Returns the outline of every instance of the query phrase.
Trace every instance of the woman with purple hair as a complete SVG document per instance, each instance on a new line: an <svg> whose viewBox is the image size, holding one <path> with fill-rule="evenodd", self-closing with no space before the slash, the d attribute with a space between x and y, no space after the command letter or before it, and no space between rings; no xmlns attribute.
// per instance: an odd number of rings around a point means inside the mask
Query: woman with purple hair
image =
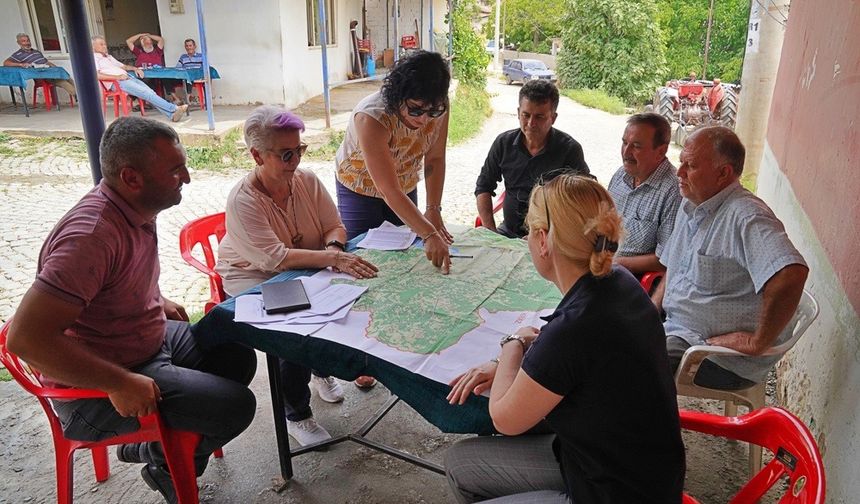
<svg viewBox="0 0 860 504"><path fill-rule="evenodd" d="M253 111L244 126L245 141L257 166L234 186L228 197L226 208L226 234L219 246L216 270L221 275L225 292L233 296L286 270L330 267L358 278L373 278L379 269L359 256L345 252L346 232L333 201L316 175L297 166L308 146L300 141L305 126L299 117L280 107L262 106ZM286 411L291 434L300 444L305 445L330 438L329 433L315 421L311 413L309 379L313 382L322 400L329 402L343 401L343 390L334 378L312 376L309 368L282 360L281 368Z"/></svg>

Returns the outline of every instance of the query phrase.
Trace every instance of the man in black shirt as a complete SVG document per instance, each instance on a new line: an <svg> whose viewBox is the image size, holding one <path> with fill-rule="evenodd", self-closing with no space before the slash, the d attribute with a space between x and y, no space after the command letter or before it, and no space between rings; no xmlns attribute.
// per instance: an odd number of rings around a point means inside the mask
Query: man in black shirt
<svg viewBox="0 0 860 504"><path fill-rule="evenodd" d="M581 145L569 135L552 127L557 117L559 91L549 80L532 80L524 85L519 92L518 116L520 128L501 133L493 143L477 180L475 192L478 212L484 227L512 238L521 238L527 234L523 224L528 204L528 197L535 183L548 180L561 173L571 171L580 174L589 174L589 169L584 159ZM497 227L492 212L493 204L492 199L498 184L503 179L506 191L503 209L504 221Z"/></svg>

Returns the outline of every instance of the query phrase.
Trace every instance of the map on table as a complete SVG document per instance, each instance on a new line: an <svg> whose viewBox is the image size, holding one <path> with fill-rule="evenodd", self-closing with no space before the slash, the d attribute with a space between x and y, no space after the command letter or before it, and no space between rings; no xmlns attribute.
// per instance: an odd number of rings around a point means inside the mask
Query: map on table
<svg viewBox="0 0 860 504"><path fill-rule="evenodd" d="M361 249L355 252L379 267L378 277L370 280L333 280L369 287L353 308L354 315L366 314L365 336L399 351L422 355L437 354L455 345L468 333L490 321L498 313L537 312L555 308L562 297L555 286L539 276L531 262L526 241L508 239L483 228L474 228L454 238L457 255L469 255L473 258L452 258L451 274L443 275L425 258L423 250L414 248L396 252ZM501 334L511 333L517 327L502 327Z"/></svg>

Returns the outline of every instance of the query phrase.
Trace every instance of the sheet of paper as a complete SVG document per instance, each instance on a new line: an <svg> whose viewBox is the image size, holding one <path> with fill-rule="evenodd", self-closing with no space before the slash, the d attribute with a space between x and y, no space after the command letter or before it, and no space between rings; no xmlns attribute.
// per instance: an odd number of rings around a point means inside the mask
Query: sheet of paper
<svg viewBox="0 0 860 504"><path fill-rule="evenodd" d="M326 288L313 294L308 295L311 306L309 309L286 315L296 315L305 312L309 314L320 315L329 315L334 313L357 299L367 290L367 286L361 286L346 284L336 284L330 285Z"/></svg>
<svg viewBox="0 0 860 504"><path fill-rule="evenodd" d="M323 328L326 324L325 323L313 324L294 324L279 322L278 323L260 324L250 324L256 328L299 334L305 336L309 336Z"/></svg>
<svg viewBox="0 0 860 504"><path fill-rule="evenodd" d="M283 314L266 314L261 294L255 294L243 295L236 298L234 321L255 324L290 323L322 323L344 318L360 295L367 290L367 286L359 286L344 284L331 285L320 289L321 279L315 279L307 283L303 277L303 281L311 304L311 308Z"/></svg>
<svg viewBox="0 0 860 504"><path fill-rule="evenodd" d="M356 245L360 248L382 250L403 250L410 247L415 240L417 235L406 226L399 227L385 221L380 227L368 230L366 237Z"/></svg>

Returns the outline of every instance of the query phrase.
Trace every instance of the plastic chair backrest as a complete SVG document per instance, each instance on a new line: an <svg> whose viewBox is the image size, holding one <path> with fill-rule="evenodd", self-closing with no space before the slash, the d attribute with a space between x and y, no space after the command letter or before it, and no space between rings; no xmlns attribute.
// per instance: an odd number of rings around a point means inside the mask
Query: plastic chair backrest
<svg viewBox="0 0 860 504"><path fill-rule="evenodd" d="M784 343L774 346L766 354L781 354L786 352L792 348L806 331L817 317L819 313L819 305L810 292L804 289L797 308L794 315L788 324L789 327L793 326L792 337Z"/></svg>
<svg viewBox="0 0 860 504"><path fill-rule="evenodd" d="M498 212L502 209L503 205L505 199L506 191L503 191L494 205L492 212L494 214ZM477 228L482 226L482 221L479 215L476 219L475 226Z"/></svg>
<svg viewBox="0 0 860 504"><path fill-rule="evenodd" d="M730 502L734 504L757 502L786 475L789 480L779 504L823 504L825 500L825 473L820 453L814 438L803 422L786 410L776 407L765 407L739 417L727 417L704 413L680 410L681 427L685 429L755 444L768 449L774 454L774 458L742 487Z"/></svg>
<svg viewBox="0 0 860 504"><path fill-rule="evenodd" d="M215 270L216 259L211 240L214 235L217 244L221 241L226 233L225 212L219 213L199 218L188 223L181 230L179 236L179 245L182 258L189 264L206 275L210 282L210 299L204 311L208 312L212 307L226 299L226 295L223 289L222 279ZM202 251L205 264L200 261L192 255L193 248L199 245Z"/></svg>

